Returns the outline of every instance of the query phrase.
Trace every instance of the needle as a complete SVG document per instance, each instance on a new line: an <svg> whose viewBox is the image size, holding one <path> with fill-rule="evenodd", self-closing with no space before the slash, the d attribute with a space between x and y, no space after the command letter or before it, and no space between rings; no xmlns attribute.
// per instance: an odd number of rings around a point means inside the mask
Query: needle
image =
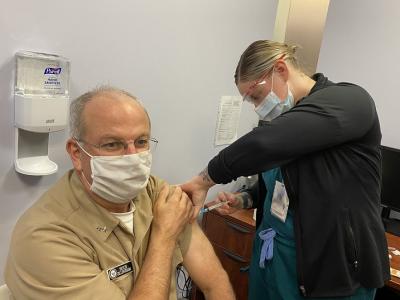
<svg viewBox="0 0 400 300"><path fill-rule="evenodd" d="M200 213L205 213L217 208L222 206L223 205L227 203L227 201L223 201L225 202L220 202L208 207L203 207L200 211Z"/></svg>

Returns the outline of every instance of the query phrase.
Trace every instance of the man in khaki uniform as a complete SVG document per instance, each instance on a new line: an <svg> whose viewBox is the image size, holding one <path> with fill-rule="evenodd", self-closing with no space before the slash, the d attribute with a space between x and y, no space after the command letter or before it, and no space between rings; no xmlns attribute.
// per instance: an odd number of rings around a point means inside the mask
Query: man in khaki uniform
<svg viewBox="0 0 400 300"><path fill-rule="evenodd" d="M179 187L171 187L161 180L150 175L151 158L150 143L155 142L150 136L150 120L143 106L130 94L114 88L101 88L83 95L71 103L70 120L71 137L66 146L74 167L19 218L13 233L5 275L7 285L16 299L176 299L176 266L182 262L189 274L208 299L235 299L227 276L208 241L197 224L189 222L194 211L191 201Z"/></svg>

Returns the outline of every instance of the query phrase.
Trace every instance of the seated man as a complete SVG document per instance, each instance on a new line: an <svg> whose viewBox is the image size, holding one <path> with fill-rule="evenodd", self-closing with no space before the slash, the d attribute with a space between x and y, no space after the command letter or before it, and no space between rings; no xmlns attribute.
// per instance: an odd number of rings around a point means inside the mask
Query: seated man
<svg viewBox="0 0 400 300"><path fill-rule="evenodd" d="M30 208L25 212L16 225L13 233L5 275L6 283L16 299L114 299L176 299L176 266L182 262L189 274L208 299L235 299L227 276L208 241L196 222L189 224L194 209L190 200L179 187L169 187L166 183L150 174L151 159L150 144L153 140L150 136L150 120L143 106L132 96L124 91L112 88L101 88L78 97L71 105L70 116L71 137L67 142L66 147L75 168L66 174Z"/></svg>

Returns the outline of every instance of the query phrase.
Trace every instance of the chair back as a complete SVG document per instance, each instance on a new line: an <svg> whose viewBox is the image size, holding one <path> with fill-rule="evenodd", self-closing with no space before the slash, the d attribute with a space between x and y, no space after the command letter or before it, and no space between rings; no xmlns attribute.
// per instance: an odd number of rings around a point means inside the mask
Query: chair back
<svg viewBox="0 0 400 300"><path fill-rule="evenodd" d="M0 300L8 300L12 299L10 290L8 288L6 284L0 286Z"/></svg>

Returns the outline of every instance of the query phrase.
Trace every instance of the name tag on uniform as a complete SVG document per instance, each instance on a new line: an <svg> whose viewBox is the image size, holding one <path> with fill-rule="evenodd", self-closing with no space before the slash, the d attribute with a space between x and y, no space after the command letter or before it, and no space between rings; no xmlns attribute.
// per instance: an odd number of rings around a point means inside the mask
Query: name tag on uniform
<svg viewBox="0 0 400 300"><path fill-rule="evenodd" d="M131 261L129 261L127 262L122 264L114 267L107 270L107 273L109 280L114 280L123 275L128 273L133 272L133 266Z"/></svg>
<svg viewBox="0 0 400 300"><path fill-rule="evenodd" d="M289 204L289 200L284 184L278 181L276 181L271 205L271 214L273 215L283 222L285 222L287 215Z"/></svg>

